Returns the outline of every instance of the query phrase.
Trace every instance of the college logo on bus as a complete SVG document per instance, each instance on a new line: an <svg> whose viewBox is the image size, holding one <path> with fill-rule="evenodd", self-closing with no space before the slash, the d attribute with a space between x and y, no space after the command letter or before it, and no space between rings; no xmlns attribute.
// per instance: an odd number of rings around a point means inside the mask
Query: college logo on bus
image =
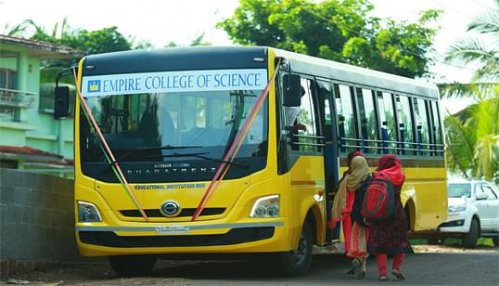
<svg viewBox="0 0 499 286"><path fill-rule="evenodd" d="M167 201L161 205L160 210L161 214L166 217L174 217L176 216L180 213L181 209L180 205L174 201Z"/></svg>
<svg viewBox="0 0 499 286"><path fill-rule="evenodd" d="M88 89L87 87L88 92L100 92L101 88L101 80L89 80L88 83Z"/></svg>

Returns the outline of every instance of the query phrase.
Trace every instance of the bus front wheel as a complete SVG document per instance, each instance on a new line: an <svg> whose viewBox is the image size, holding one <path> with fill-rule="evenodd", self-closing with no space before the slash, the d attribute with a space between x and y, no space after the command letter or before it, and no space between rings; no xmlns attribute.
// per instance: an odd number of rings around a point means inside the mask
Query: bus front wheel
<svg viewBox="0 0 499 286"><path fill-rule="evenodd" d="M156 256L142 255L131 255L129 256L110 256L109 260L111 268L121 277L130 277L141 276L149 274L153 269L155 265L157 257Z"/></svg>
<svg viewBox="0 0 499 286"><path fill-rule="evenodd" d="M310 266L312 260L313 242L313 237L311 229L306 222L303 227L297 249L287 252L281 253L279 258L281 267L282 273L287 276L297 276L305 274L308 270Z"/></svg>

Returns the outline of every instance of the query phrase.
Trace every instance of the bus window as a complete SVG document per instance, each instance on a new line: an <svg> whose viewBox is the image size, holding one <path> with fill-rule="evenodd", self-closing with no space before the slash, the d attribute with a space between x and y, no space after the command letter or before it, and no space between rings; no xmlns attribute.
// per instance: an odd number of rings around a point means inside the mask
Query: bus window
<svg viewBox="0 0 499 286"><path fill-rule="evenodd" d="M411 110L410 101L409 97L402 95L397 95L396 99L397 103L397 115L399 127L400 143L398 147L399 151L398 154L405 155L414 154L415 148L413 130L413 125L411 115Z"/></svg>
<svg viewBox="0 0 499 286"><path fill-rule="evenodd" d="M341 152L349 152L358 149L356 126L357 121L355 116L353 104L352 100L352 96L350 87L340 84L334 84L335 92L335 100L337 116L338 133L340 148Z"/></svg>
<svg viewBox="0 0 499 286"><path fill-rule="evenodd" d="M378 153L378 126L377 119L374 107L374 103L372 91L368 89L357 88L356 91L359 111L360 125L363 152L368 153Z"/></svg>
<svg viewBox="0 0 499 286"><path fill-rule="evenodd" d="M318 137L319 132L317 132L319 124L318 124L314 107L315 105L313 98L312 85L312 80L302 78L301 83L303 94L301 98L301 103L299 111L296 117L296 125L300 127L297 129L298 133L296 136L298 140L293 144L294 146L293 150L297 150L301 152L316 152L320 151L317 145L318 143Z"/></svg>
<svg viewBox="0 0 499 286"><path fill-rule="evenodd" d="M420 98L413 100L414 104L414 112L416 124L416 142L418 143L417 147L419 155L429 155L429 132L428 115L426 106L424 100Z"/></svg>
<svg viewBox="0 0 499 286"><path fill-rule="evenodd" d="M433 137L434 151L435 151L434 155L443 156L443 143L441 129L440 119L438 106L438 102L434 101L431 101L432 117L432 133Z"/></svg>
<svg viewBox="0 0 499 286"><path fill-rule="evenodd" d="M325 136L326 140L330 140L332 138L333 110L333 103L331 102L332 98L332 84L329 82L317 80L318 92L320 102L323 102L323 106L321 108L324 114L324 126L322 134Z"/></svg>
<svg viewBox="0 0 499 286"><path fill-rule="evenodd" d="M381 124L381 130L382 150L383 154L391 153L396 155L396 150L397 132L393 101L391 93L385 92L377 92L377 96L378 108L380 116Z"/></svg>

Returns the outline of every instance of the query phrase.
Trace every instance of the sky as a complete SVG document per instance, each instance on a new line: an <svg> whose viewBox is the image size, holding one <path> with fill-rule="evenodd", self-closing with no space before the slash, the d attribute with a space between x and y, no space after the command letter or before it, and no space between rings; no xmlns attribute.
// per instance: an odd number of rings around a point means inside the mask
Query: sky
<svg viewBox="0 0 499 286"><path fill-rule="evenodd" d="M49 31L66 17L70 26L74 28L83 28L87 30L95 30L111 26L117 26L119 32L126 36L130 36L138 41L143 40L152 43L154 47L160 48L171 42L181 45L188 45L198 36L204 33L204 40L215 45L233 45L224 31L216 28L216 23L224 19L231 17L234 11L239 5L239 0L87 0L83 1L59 0L0 0L0 34L6 30L6 24L10 27L20 23L25 19L32 19L36 23L43 26ZM443 54L456 39L465 35L466 25L477 15L495 7L493 0L371 0L375 7L372 15L382 17L388 17L398 20L416 21L420 12L427 9L439 9L444 11L439 22L435 25L441 28L435 39L434 45L439 62L430 70L434 75L432 82L468 82L473 70L469 67L460 68L461 64L446 65L442 63Z"/></svg>

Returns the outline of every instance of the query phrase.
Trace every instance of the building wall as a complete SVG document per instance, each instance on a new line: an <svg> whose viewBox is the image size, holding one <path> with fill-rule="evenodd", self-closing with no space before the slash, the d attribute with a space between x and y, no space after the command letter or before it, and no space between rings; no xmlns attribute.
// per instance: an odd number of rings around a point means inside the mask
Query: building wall
<svg viewBox="0 0 499 286"><path fill-rule="evenodd" d="M53 176L35 174L0 168L0 259L3 265L6 261L14 261L18 263L29 262L55 262L59 263L76 262L83 260L78 255L76 246L74 230L74 210L73 181Z"/></svg>

